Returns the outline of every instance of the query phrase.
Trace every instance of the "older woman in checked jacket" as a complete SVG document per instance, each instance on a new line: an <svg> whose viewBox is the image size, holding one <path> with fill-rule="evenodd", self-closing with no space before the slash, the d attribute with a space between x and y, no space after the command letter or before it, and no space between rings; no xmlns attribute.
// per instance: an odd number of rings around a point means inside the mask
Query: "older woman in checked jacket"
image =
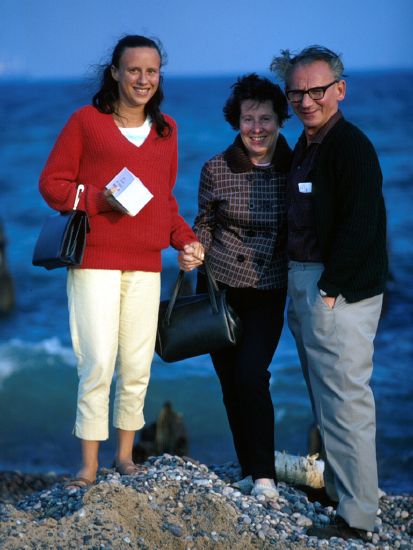
<svg viewBox="0 0 413 550"><path fill-rule="evenodd" d="M213 353L211 357L222 387L223 397L237 455L242 471L242 479L236 484L242 491L273 498L277 496L274 462L274 413L269 387L270 374L268 369L279 340L283 324L287 282L286 235L286 214L285 210L286 176L290 166L291 150L279 130L288 115L287 101L281 89L265 78L250 74L239 79L232 87L232 92L224 107L225 118L238 133L233 144L228 149L209 160L202 169L199 191L199 210L194 225L194 231L206 250L208 261L220 287L226 288L228 299L242 320L244 331L243 339L236 348ZM196 261L189 248L182 251L179 259L181 268L188 271L195 267ZM206 288L205 276L199 272L197 290L203 292Z"/></svg>

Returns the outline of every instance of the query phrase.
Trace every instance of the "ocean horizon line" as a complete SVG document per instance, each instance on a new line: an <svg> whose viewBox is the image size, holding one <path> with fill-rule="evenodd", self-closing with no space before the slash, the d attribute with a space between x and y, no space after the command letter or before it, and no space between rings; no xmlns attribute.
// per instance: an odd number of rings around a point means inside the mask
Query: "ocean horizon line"
<svg viewBox="0 0 413 550"><path fill-rule="evenodd" d="M29 76L21 74L8 75L0 74L0 85L6 84L43 83L53 82L60 83L76 83L95 78L94 68L92 68L83 74L75 75L57 75L53 76L47 75L29 75ZM267 70L253 69L247 69L243 71L231 72L222 72L218 71L214 73L209 72L203 73L185 73L164 71L164 76L168 79L188 79L199 80L236 78L241 75L253 72L266 76L272 76L271 72ZM344 78L348 78L352 75L390 73L399 74L401 73L406 74L413 73L413 67L375 67L353 68L349 67L345 71L346 74Z"/></svg>

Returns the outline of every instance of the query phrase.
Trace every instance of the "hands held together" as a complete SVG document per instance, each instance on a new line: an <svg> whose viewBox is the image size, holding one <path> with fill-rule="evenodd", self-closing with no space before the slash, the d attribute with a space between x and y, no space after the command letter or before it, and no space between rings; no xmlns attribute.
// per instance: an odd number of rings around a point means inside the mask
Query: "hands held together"
<svg viewBox="0 0 413 550"><path fill-rule="evenodd" d="M194 242L184 246L183 250L180 251L178 255L178 261L180 269L187 272L192 270L199 266L203 263L205 254L203 245L199 242Z"/></svg>

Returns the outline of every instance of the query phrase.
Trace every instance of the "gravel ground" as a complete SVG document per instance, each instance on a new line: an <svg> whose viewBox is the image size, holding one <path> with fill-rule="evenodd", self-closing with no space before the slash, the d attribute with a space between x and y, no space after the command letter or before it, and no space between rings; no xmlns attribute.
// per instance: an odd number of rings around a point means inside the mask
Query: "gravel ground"
<svg viewBox="0 0 413 550"><path fill-rule="evenodd" d="M359 550L364 548L388 550L399 549L404 550L413 549L413 495L382 496L375 528L368 543L331 538L329 542L306 536L305 531L313 523L328 524L334 516L334 508L309 502L305 494L283 483L278 483L279 497L274 501L242 494L229 485L240 475L237 466L232 463L208 467L193 460L164 454L159 457L152 457L142 465L138 475L121 477L112 470L100 470L96 484L87 489L67 491L63 487L64 476L22 474L10 472L0 473L0 549L63 550L67 549L114 550L132 549L163 550L222 550L332 548L336 549Z"/></svg>

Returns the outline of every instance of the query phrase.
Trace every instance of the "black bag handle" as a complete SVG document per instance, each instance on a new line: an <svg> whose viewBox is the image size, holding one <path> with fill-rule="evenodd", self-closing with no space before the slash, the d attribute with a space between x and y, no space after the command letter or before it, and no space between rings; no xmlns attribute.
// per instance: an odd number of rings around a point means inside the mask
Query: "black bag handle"
<svg viewBox="0 0 413 550"><path fill-rule="evenodd" d="M217 283L206 258L204 260L204 266L207 279L208 293L214 315L218 313L218 307L217 303L216 294L219 290ZM166 324L169 325L173 309L175 305L176 300L185 275L185 271L180 270L177 280L170 299L168 305L165 315L164 319Z"/></svg>

